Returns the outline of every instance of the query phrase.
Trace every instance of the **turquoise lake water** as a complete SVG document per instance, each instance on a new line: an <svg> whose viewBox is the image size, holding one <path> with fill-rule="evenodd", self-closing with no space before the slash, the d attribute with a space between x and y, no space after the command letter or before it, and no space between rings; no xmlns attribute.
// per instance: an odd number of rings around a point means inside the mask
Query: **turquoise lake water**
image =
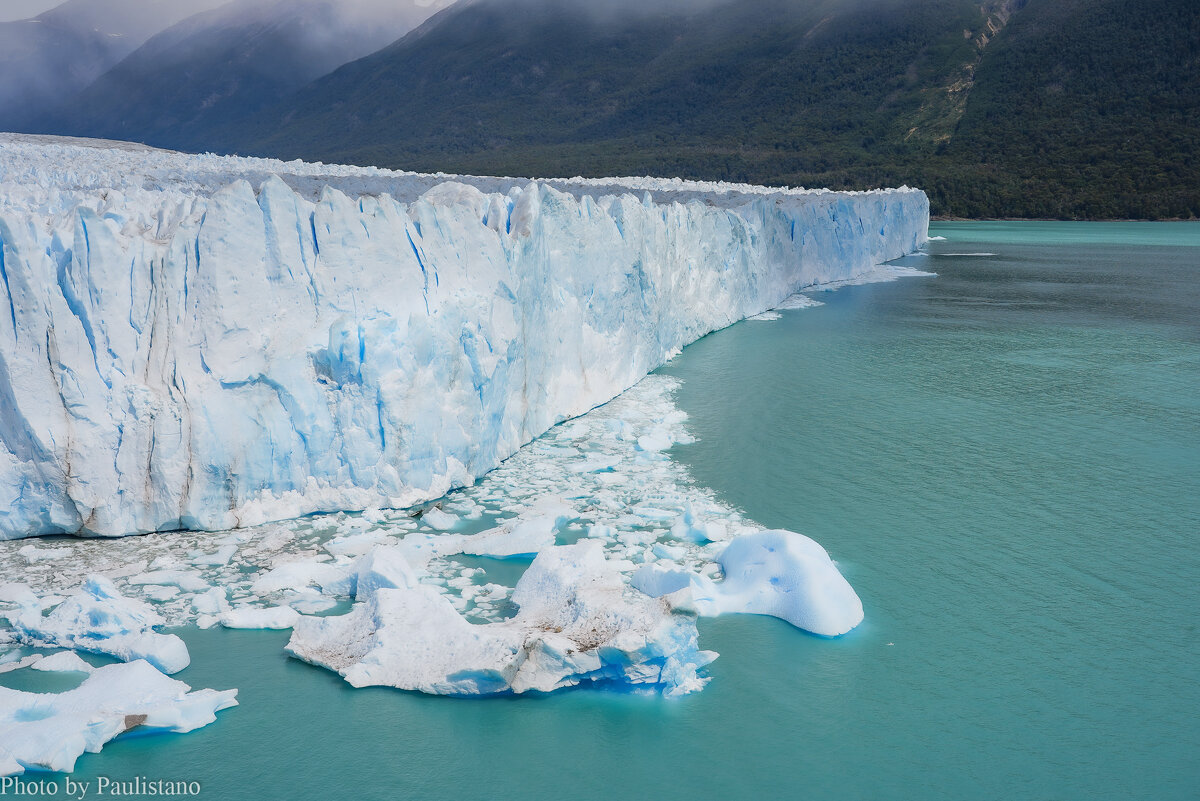
<svg viewBox="0 0 1200 801"><path fill-rule="evenodd" d="M241 705L192 735L127 738L81 759L74 779L104 776L200 781L208 799L747 799L780 798L947 799L1182 799L1200 796L1200 643L1200 225L1196 224L945 223L932 225L929 254L901 261L939 275L817 293L823 307L785 312L774 322L746 322L702 339L663 371L683 380L677 399L699 441L673 450L697 480L762 524L804 532L826 546L864 602L866 621L837 641L808 636L777 620L745 616L700 621L701 644L720 653L705 691L677 700L583 690L533 698L473 700L437 698L383 689L352 690L335 674L286 658L283 632L184 631L193 665L177 677L196 687L238 687Z"/></svg>

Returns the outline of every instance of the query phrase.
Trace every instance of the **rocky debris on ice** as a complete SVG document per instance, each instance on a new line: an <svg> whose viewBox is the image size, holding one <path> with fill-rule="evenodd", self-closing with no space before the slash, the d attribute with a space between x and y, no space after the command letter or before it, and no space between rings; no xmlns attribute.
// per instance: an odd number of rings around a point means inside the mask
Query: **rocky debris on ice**
<svg viewBox="0 0 1200 801"><path fill-rule="evenodd" d="M379 589L341 617L304 618L296 624L287 650L302 659L337 671L353 686L383 685L443 695L479 695L536 691L546 692L587 682L611 682L622 685L654 687L671 696L700 689L706 680L696 672L716 656L698 649L694 618L671 612L663 602L629 591L618 566L606 560L600 543L583 540L573 545L551 547L539 553L518 583L511 599L521 608L511 620L474 625L461 616L438 590L425 584Z"/></svg>
<svg viewBox="0 0 1200 801"><path fill-rule="evenodd" d="M33 693L0 687L0 775L20 774L29 769L62 772L73 772L77 760L84 752L98 753L104 744L129 730L185 733L215 722L216 712L236 705L236 690L216 691L210 689L191 691L187 684L167 677L144 659L94 668L79 687L60 693Z"/></svg>
<svg viewBox="0 0 1200 801"><path fill-rule="evenodd" d="M702 616L716 616L729 613L748 613L775 616L811 633L826 636L839 636L856 627L864 618L862 602L821 546L807 536L784 530L766 530L734 537L716 558L725 576L721 581L669 565L651 564L639 568L631 578L631 585L652 597L667 597L678 607L691 609Z"/></svg>
<svg viewBox="0 0 1200 801"><path fill-rule="evenodd" d="M185 643L177 635L156 633L153 628L165 622L150 606L141 601L123 597L109 578L97 575L88 578L78 590L46 613L41 603L24 605L15 613L9 613L9 621L18 641L31 646L80 650L109 655L127 662L142 659L167 674L179 672L189 664L190 658Z"/></svg>

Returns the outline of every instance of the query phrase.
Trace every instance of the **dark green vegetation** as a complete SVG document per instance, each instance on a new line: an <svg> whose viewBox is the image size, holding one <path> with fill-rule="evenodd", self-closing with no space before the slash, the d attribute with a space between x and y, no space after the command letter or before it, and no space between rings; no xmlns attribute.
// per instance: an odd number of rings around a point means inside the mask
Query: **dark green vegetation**
<svg viewBox="0 0 1200 801"><path fill-rule="evenodd" d="M1200 3L1192 0L782 0L616 0L599 13L580 0L462 0L391 46L349 64L262 109L259 101L231 116L195 114L185 124L143 125L122 135L164 146L379 165L413 170L549 176L643 174L838 188L914 185L927 189L934 214L969 217L1155 218L1200 217ZM113 131L58 128L52 132L113 135Z"/></svg>

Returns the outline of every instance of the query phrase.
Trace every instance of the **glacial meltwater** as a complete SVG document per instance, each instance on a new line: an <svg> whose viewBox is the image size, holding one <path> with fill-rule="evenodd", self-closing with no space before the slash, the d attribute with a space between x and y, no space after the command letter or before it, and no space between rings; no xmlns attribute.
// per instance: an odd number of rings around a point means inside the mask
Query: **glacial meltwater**
<svg viewBox="0 0 1200 801"><path fill-rule="evenodd" d="M866 621L844 638L818 639L773 618L734 615L699 621L701 646L719 652L706 689L678 699L586 689L532 697L442 698L379 688L353 689L337 675L286 656L287 632L182 629L193 663L176 677L195 687L238 688L240 706L220 713L215 724L185 735L127 736L78 761L74 782L133 779L199 782L203 798L230 799L829 799L1185 799L1200 795L1200 641L1200 224L941 223L933 225L927 253L898 262L937 275L812 293L823 305L747 321L703 338L661 371L679 381L674 397L697 441L669 451L699 486L758 524L804 532L826 547L864 602ZM62 690L63 676L49 676L42 690ZM26 783L65 776L29 774Z"/></svg>

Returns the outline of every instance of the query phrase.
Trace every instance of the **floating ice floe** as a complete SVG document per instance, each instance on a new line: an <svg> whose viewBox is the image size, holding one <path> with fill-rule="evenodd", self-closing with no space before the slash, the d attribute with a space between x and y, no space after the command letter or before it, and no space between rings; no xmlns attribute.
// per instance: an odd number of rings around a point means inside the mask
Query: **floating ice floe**
<svg viewBox="0 0 1200 801"><path fill-rule="evenodd" d="M512 620L474 625L462 617L442 594L426 584L377 590L345 616L303 619L297 624L287 650L302 659L335 670L354 686L383 685L443 695L478 695L535 691L547 692L585 682L602 682L658 688L669 696L701 689L705 680L696 673L716 655L699 650L694 619L671 612L665 603L630 591L620 571L606 559L599 542L582 541L573 545L551 547L540 553L518 583L511 599L521 610Z"/></svg>
<svg viewBox="0 0 1200 801"><path fill-rule="evenodd" d="M936 277L936 273L902 265L888 264L880 264L853 277L826 281L805 289L804 292L831 291L850 286L857 286L874 283L885 283L905 278L928 277Z"/></svg>
<svg viewBox="0 0 1200 801"><path fill-rule="evenodd" d="M517 517L500 525L464 539L457 547L457 552L461 554L499 558L530 558L555 544L558 527L575 516L576 512L572 507L558 499L552 497L543 499ZM445 555L452 555L448 549Z"/></svg>
<svg viewBox="0 0 1200 801"><path fill-rule="evenodd" d="M293 608L289 606L258 607L250 606L243 606L223 611L219 617L220 624L225 628L240 629L289 629L300 619L300 614Z"/></svg>
<svg viewBox="0 0 1200 801"><path fill-rule="evenodd" d="M748 613L775 616L811 633L826 636L839 636L856 627L864 618L861 601L821 546L805 535L783 530L765 530L740 536L730 541L717 558L724 574L722 581L659 564L644 566L632 576L632 585L653 597L674 596L674 603L694 610L703 617L731 613Z"/></svg>
<svg viewBox="0 0 1200 801"><path fill-rule="evenodd" d="M444 531L454 528L458 521L456 517L447 513L435 506L425 510L422 515L422 522L437 530Z"/></svg>
<svg viewBox="0 0 1200 801"><path fill-rule="evenodd" d="M41 658L29 666L35 671L52 672L67 672L92 673L96 669L72 651L62 651Z"/></svg>
<svg viewBox="0 0 1200 801"><path fill-rule="evenodd" d="M165 673L176 673L191 662L186 646L178 636L154 632L153 628L165 622L146 603L122 596L111 580L103 576L90 576L76 593L58 603L47 615L41 606L29 605L8 616L17 640L31 646L68 648L109 655L124 661L143 659Z"/></svg>
<svg viewBox="0 0 1200 801"><path fill-rule="evenodd" d="M217 711L236 705L236 690L216 691L210 689L191 691L188 685L165 676L145 660L88 669L89 675L78 688L59 693L33 693L0 687L0 775L18 775L28 769L68 772L74 770L77 759L85 752L97 753L105 743L130 730L186 733L215 721ZM58 670L69 660L60 656ZM51 655L37 664L43 664L57 658Z"/></svg>

